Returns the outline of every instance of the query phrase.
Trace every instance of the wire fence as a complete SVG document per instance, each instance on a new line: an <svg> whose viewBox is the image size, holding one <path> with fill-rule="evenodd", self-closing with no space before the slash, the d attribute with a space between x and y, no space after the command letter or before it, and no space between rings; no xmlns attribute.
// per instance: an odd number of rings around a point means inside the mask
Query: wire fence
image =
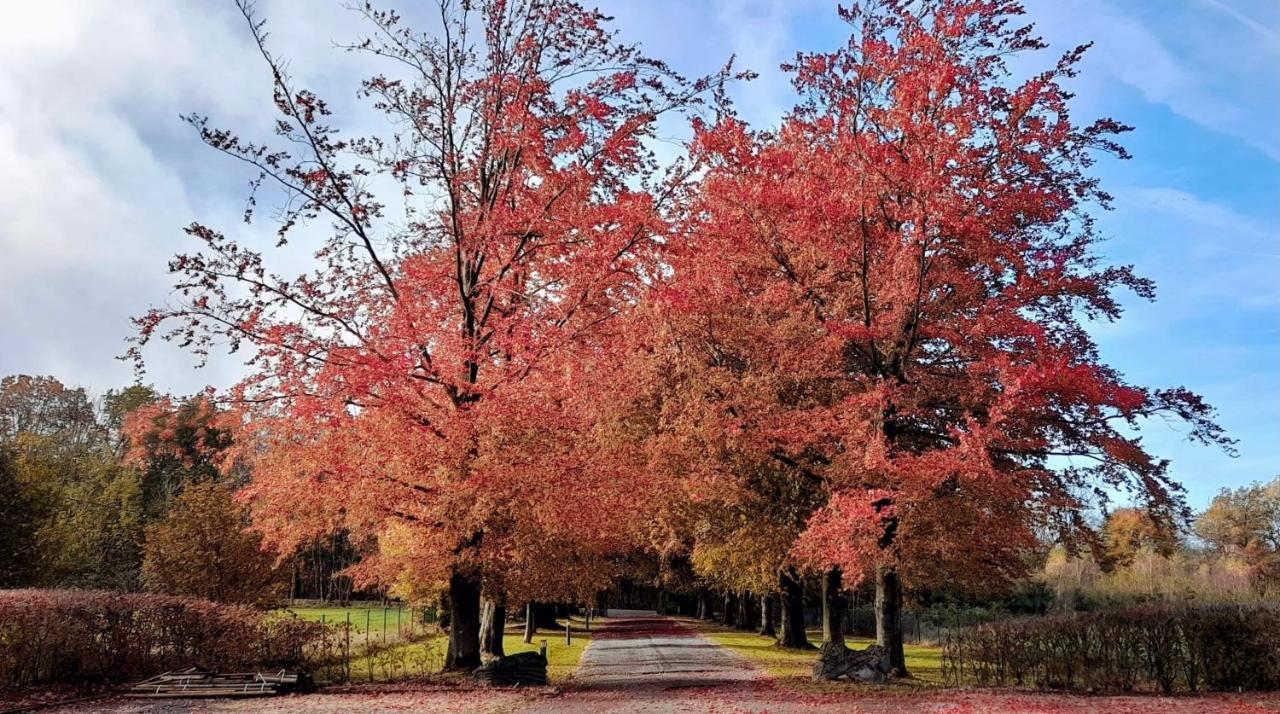
<svg viewBox="0 0 1280 714"><path fill-rule="evenodd" d="M401 604L381 607L321 608L298 608L288 610L292 617L320 622L325 628L326 636L314 646L307 659L313 663L313 674L318 681L329 683L347 683L361 681L385 681L411 676L425 676L437 670L444 657L444 635L440 625L440 613L435 607L414 607Z"/></svg>

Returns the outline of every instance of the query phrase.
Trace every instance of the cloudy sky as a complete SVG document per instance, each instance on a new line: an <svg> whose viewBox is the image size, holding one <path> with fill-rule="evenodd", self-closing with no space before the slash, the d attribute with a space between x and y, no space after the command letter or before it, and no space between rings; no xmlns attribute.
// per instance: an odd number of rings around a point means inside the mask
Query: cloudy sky
<svg viewBox="0 0 1280 714"><path fill-rule="evenodd" d="M97 392L133 381L131 366L113 359L124 350L130 317L167 298L166 259L187 244L181 228L193 220L236 230L249 173L203 147L177 115L194 111L255 136L271 127L269 79L230 0L6 0L0 3L0 373L50 374ZM1203 505L1218 489L1280 474L1280 4L1272 0L1029 0L1029 15L1055 50L1095 41L1075 84L1077 117L1110 115L1138 128L1125 140L1135 159L1099 165L1117 209L1103 217L1107 259L1134 264L1160 287L1156 303L1131 300L1125 320L1097 329L1105 357L1138 383L1156 386L1186 385L1209 398L1240 445L1239 459L1185 444L1178 429L1152 424L1146 441L1174 461L1174 473L1188 485L1193 505ZM789 104L789 85L776 66L797 49L824 49L843 39L832 0L601 0L627 36L689 74L712 70L730 53L762 76L735 93L745 117L766 126ZM334 48L358 34L357 17L339 0L263 0L258 9L269 22L275 54L289 58L293 75L328 98L344 125L370 121L355 98L356 82L371 66ZM219 359L203 370L172 348L158 347L149 351L147 380L163 390L183 393L234 382L238 361ZM423 6L424 0L400 0L395 6Z"/></svg>

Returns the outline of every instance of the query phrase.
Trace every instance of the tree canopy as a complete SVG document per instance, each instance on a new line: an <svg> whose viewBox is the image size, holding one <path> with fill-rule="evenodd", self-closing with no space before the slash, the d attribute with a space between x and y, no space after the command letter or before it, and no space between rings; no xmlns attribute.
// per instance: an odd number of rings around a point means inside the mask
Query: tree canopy
<svg viewBox="0 0 1280 714"><path fill-rule="evenodd" d="M193 224L186 230L199 247L172 260L178 299L138 317L135 358L150 339L172 339L203 355L218 345L251 346L248 377L226 396L240 408L236 438L254 474L244 493L268 542L286 552L337 530L380 542L356 572L368 580L414 579L447 590L453 614L448 665L462 669L478 662L481 589L496 596L585 598L630 550L689 557L708 581L726 588L780 588L801 617L801 571L824 572L833 588L874 578L881 640L905 673L900 614L904 585L1001 582L1021 573L1045 530L1071 545L1099 540L1089 520L1118 492L1133 498L1153 522L1178 523L1190 513L1165 460L1145 450L1138 431L1153 416L1185 421L1191 440L1231 449L1209 406L1187 389L1136 386L1102 359L1088 326L1120 318L1123 291L1151 299L1155 287L1129 267L1104 261L1093 216L1111 202L1091 169L1099 154L1128 158L1116 137L1129 129L1113 119L1077 120L1067 88L1087 47L1072 48L1031 77L1013 78L1008 57L1044 51L1015 1L858 2L839 10L850 39L831 52L800 52L788 66L797 100L776 127L755 128L738 118L724 96L732 69L690 80L618 38L604 16L567 0L440 2L442 26L422 35L393 13L362 8L369 35L349 48L390 61L360 89L387 121L385 133L348 137L321 98L293 82L247 2L239 5L272 75L278 137L252 141L189 116L206 145L249 166L259 187L282 192L281 224L271 237ZM692 137L679 160L663 165L654 149L659 122L684 117ZM308 271L290 278L272 271L274 252L301 238L312 258ZM803 643L803 617L782 622Z"/></svg>

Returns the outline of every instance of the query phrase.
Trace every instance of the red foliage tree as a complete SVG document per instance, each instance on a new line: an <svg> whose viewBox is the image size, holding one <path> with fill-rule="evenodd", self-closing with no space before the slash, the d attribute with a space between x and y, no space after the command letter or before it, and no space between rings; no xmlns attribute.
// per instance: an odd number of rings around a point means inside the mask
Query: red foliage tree
<svg viewBox="0 0 1280 714"><path fill-rule="evenodd" d="M233 480L243 480L245 455L233 436L241 424L243 415L237 411L220 407L208 396L202 395L175 402L167 397L156 399L128 411L123 417L121 431L126 448L124 461L141 471L145 512L153 519L163 517L171 504L187 484L218 479L223 475L231 475Z"/></svg>
<svg viewBox="0 0 1280 714"><path fill-rule="evenodd" d="M1190 439L1230 447L1207 405L1185 389L1153 390L1132 385L1102 361L1085 327L1089 320L1118 318L1120 288L1151 298L1153 286L1126 267L1105 266L1094 249L1098 238L1089 211L1109 202L1088 170L1098 152L1126 156L1111 137L1127 128L1109 119L1080 125L1070 115L1064 86L1085 48L1070 51L1052 68L1020 83L1010 84L1004 58L1044 47L1029 29L1013 22L1023 9L1015 2L944 0L931 3L865 2L840 12L853 29L848 44L830 53L800 53L789 67L801 100L776 131L758 134L731 118L700 129L696 146L707 170L684 240L670 258L674 279L665 299L677 346L696 378L691 382L735 448L788 467L798 483L818 484L827 496L792 551L800 561L876 579L879 636L896 668L905 673L901 625L902 577L922 584L933 578L992 581L1014 573L1035 526L1055 527L1067 540L1093 536L1082 516L1114 490L1131 490L1151 512L1185 515L1180 488L1134 434L1144 418L1165 414L1188 421Z"/></svg>
<svg viewBox="0 0 1280 714"><path fill-rule="evenodd" d="M290 280L272 273L263 251L200 224L187 230L203 247L171 262L182 304L152 310L138 320L139 345L161 335L205 354L219 342L252 346L251 373L232 396L254 407L253 433L266 452L246 493L255 501L259 526L284 553L308 537L340 527L396 540L398 559L368 559L364 573L383 577L411 566L418 575L448 581L452 621L448 667L477 665L480 583L520 557L520 546L606 532L603 518L620 518L627 507L607 467L568 446L538 442L581 425L582 388L574 383L576 355L608 351L606 325L638 297L655 268L656 238L668 232L663 213L685 184L686 169L662 170L647 146L660 115L692 109L730 77L729 70L691 82L615 38L602 15L568 0L441 1L437 34L414 33L395 13L362 8L372 34L351 48L390 59L396 73L369 78L362 91L395 127L391 135L346 139L330 123L328 106L312 92L298 88L266 46L263 26L240 4L274 76L280 147L247 141L191 116L205 143L254 167L262 183L284 190L280 245L306 224L328 221L330 235L314 250L314 270ZM620 511L563 507L568 492L603 498ZM390 204L404 207L403 221L389 220Z"/></svg>

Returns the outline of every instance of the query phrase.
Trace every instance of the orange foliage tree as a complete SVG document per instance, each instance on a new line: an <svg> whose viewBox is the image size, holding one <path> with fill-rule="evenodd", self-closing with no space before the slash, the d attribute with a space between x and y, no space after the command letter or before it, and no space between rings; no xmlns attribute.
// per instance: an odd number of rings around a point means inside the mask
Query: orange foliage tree
<svg viewBox="0 0 1280 714"><path fill-rule="evenodd" d="M220 342L252 346L251 373L232 396L253 408L253 434L265 452L245 493L254 500L260 528L282 551L333 527L400 538L399 559L367 558L362 574L383 579L410 567L422 578L447 582L452 618L447 667L467 669L479 663L479 588L512 564L528 563L522 543L590 542L632 508L613 482L612 459L594 460L590 449L540 440L579 427L577 406L592 399L575 379L580 356L609 350L609 322L636 300L652 275L669 205L681 193L688 171L678 164L663 170L647 147L660 115L693 109L731 77L728 70L691 82L615 38L602 15L568 0L441 1L436 34L415 33L394 13L362 8L371 35L350 48L391 60L389 72L364 81L363 93L394 127L389 135L346 138L332 125L326 103L294 82L266 46L263 25L240 3L273 76L281 147L248 141L191 116L205 143L253 167L259 185L275 186L287 195L277 243L299 238L298 227L324 223L330 230L314 249L313 271L289 279L271 272L265 251L197 223L187 230L202 247L171 262L182 303L153 310L138 320L139 344L161 335L203 354ZM570 493L602 502L594 509L565 506Z"/></svg>
<svg viewBox="0 0 1280 714"><path fill-rule="evenodd" d="M1097 153L1126 155L1112 137L1127 128L1109 119L1081 125L1070 115L1064 81L1072 77L1083 46L1020 84L1008 81L1006 57L1043 48L1029 28L1016 24L1017 2L943 0L931 3L864 2L840 11L853 30L848 43L831 52L799 54L789 67L800 101L775 131L756 133L732 116L699 130L695 146L706 173L681 241L671 253L672 283L664 295L675 344L698 378L689 381L735 448L786 466L796 480L818 485L826 496L792 549L796 559L877 583L877 631L895 669L905 673L901 616L904 579L1000 580L1018 572L1036 526L1056 528L1067 540L1092 534L1083 516L1112 489L1133 491L1149 511L1180 516L1186 512L1179 487L1132 433L1142 419L1160 414L1187 420L1191 439L1230 447L1207 405L1185 389L1155 390L1134 386L1100 359L1086 322L1119 317L1118 289L1150 298L1154 287L1126 267L1103 264L1090 211L1109 200L1088 171ZM724 471L720 452L709 451L708 472Z"/></svg>

